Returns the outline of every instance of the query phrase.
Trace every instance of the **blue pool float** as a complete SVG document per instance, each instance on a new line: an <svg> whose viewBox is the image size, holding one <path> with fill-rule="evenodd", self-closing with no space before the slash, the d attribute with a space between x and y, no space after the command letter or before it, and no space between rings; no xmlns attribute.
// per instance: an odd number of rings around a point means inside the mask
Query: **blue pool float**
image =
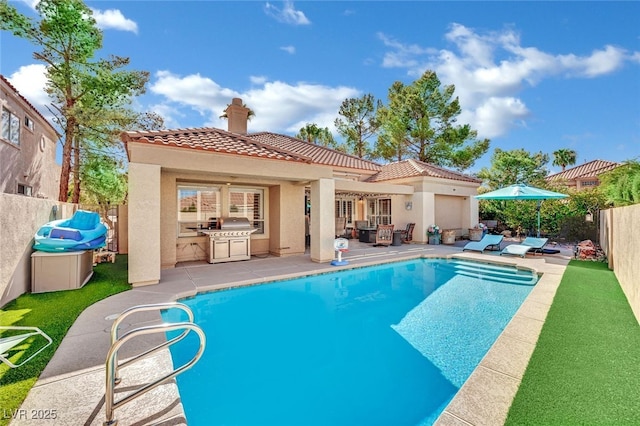
<svg viewBox="0 0 640 426"><path fill-rule="evenodd" d="M99 213L81 210L75 212L72 218L52 221L47 223L40 228L35 235L33 249L46 252L64 252L71 251L92 250L106 246L107 227L100 220Z"/></svg>

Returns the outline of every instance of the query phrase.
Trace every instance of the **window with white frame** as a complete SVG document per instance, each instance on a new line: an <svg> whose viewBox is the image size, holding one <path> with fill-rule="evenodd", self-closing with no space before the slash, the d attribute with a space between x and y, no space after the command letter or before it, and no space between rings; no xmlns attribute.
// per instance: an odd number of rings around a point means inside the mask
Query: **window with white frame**
<svg viewBox="0 0 640 426"><path fill-rule="evenodd" d="M392 223L391 212L391 199L387 198L378 198L374 199L369 199L367 205L367 210L369 222L372 226L383 225L388 225Z"/></svg>
<svg viewBox="0 0 640 426"><path fill-rule="evenodd" d="M194 185L185 184L178 186L177 194L178 198L178 237L197 236L200 229L214 229L220 216L220 188L216 186Z"/></svg>
<svg viewBox="0 0 640 426"><path fill-rule="evenodd" d="M253 228L257 229L254 234L265 234L264 203L264 189L249 188L231 187L229 193L229 215L232 217L246 217L250 222Z"/></svg>
<svg viewBox="0 0 640 426"><path fill-rule="evenodd" d="M4 108L2 109L1 126L1 137L15 145L20 146L20 118L8 110Z"/></svg>
<svg viewBox="0 0 640 426"><path fill-rule="evenodd" d="M335 217L345 217L347 225L352 226L354 219L354 199L345 199L339 198L335 200Z"/></svg>

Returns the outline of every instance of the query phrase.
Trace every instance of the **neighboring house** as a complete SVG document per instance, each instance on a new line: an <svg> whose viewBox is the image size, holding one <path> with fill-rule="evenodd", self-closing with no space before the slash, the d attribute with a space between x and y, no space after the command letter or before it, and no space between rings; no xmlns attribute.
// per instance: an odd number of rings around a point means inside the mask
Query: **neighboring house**
<svg viewBox="0 0 640 426"><path fill-rule="evenodd" d="M599 176L604 173L614 169L622 164L619 163L601 160L595 160L567 169L561 172L550 175L546 177L547 182L554 183L559 183L579 191L584 189L596 187L600 184Z"/></svg>
<svg viewBox="0 0 640 426"><path fill-rule="evenodd" d="M416 223L413 235L414 242L426 243L426 228L433 223L460 233L476 224L478 217L478 201L473 198L481 181L472 177L413 160L381 165L288 136L266 132L247 134L247 109L237 97L227 109L228 131L212 128L122 132L121 136L129 156L128 230L129 282L135 285L159 283L161 269L174 267L178 262L208 259L209 238L200 234L199 229L208 227L227 216L246 217L257 230L251 236L251 254L293 255L305 253L305 228L310 234L310 257L314 262L328 262L334 259L335 217L346 217L347 227L353 227L356 220L366 220L372 226L379 224L394 224L397 229L405 229L408 223ZM310 224L305 223L310 214Z"/></svg>
<svg viewBox="0 0 640 426"><path fill-rule="evenodd" d="M56 162L56 145L59 135L55 129L15 88L4 76L0 75L1 128L0 141L0 192L58 200L60 167Z"/></svg>

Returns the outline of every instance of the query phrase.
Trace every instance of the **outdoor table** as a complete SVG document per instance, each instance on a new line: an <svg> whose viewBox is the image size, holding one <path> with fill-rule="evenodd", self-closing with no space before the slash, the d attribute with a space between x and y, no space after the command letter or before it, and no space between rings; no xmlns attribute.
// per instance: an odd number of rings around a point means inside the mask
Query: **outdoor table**
<svg viewBox="0 0 640 426"><path fill-rule="evenodd" d="M375 227L367 227L363 228L359 228L359 242L368 243L375 243L376 241L376 236L377 228Z"/></svg>

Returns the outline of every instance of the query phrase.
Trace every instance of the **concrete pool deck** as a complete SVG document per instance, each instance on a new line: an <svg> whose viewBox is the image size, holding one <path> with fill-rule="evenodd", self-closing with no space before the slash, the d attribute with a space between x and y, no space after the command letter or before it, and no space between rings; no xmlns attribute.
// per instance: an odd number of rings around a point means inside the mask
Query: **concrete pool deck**
<svg viewBox="0 0 640 426"><path fill-rule="evenodd" d="M311 262L309 254L286 257L253 257L248 261L214 264L199 262L182 264L174 269L163 270L160 284L136 288L110 297L89 307L79 316L12 421L10 425L101 425L104 421L105 360L110 344L110 328L116 316L126 309L143 304L170 302L202 292L375 264L419 257L455 257L520 266L544 274L503 332L437 421L436 425L494 425L503 423L523 375L565 268L572 255L572 249L559 247L561 253L553 255L519 257L499 256L497 252L462 252L463 240L453 246L410 244L386 247L378 247L350 240L350 251L342 257L350 263L339 267ZM175 381L171 381L114 411L119 425L187 425ZM116 387L116 400L140 386L172 370L168 348L123 370L123 383ZM133 356L158 343L162 336L142 337L125 345L121 352L121 360ZM146 312L131 316L123 324L122 330L160 323L159 314ZM50 419L37 418L48 411Z"/></svg>

